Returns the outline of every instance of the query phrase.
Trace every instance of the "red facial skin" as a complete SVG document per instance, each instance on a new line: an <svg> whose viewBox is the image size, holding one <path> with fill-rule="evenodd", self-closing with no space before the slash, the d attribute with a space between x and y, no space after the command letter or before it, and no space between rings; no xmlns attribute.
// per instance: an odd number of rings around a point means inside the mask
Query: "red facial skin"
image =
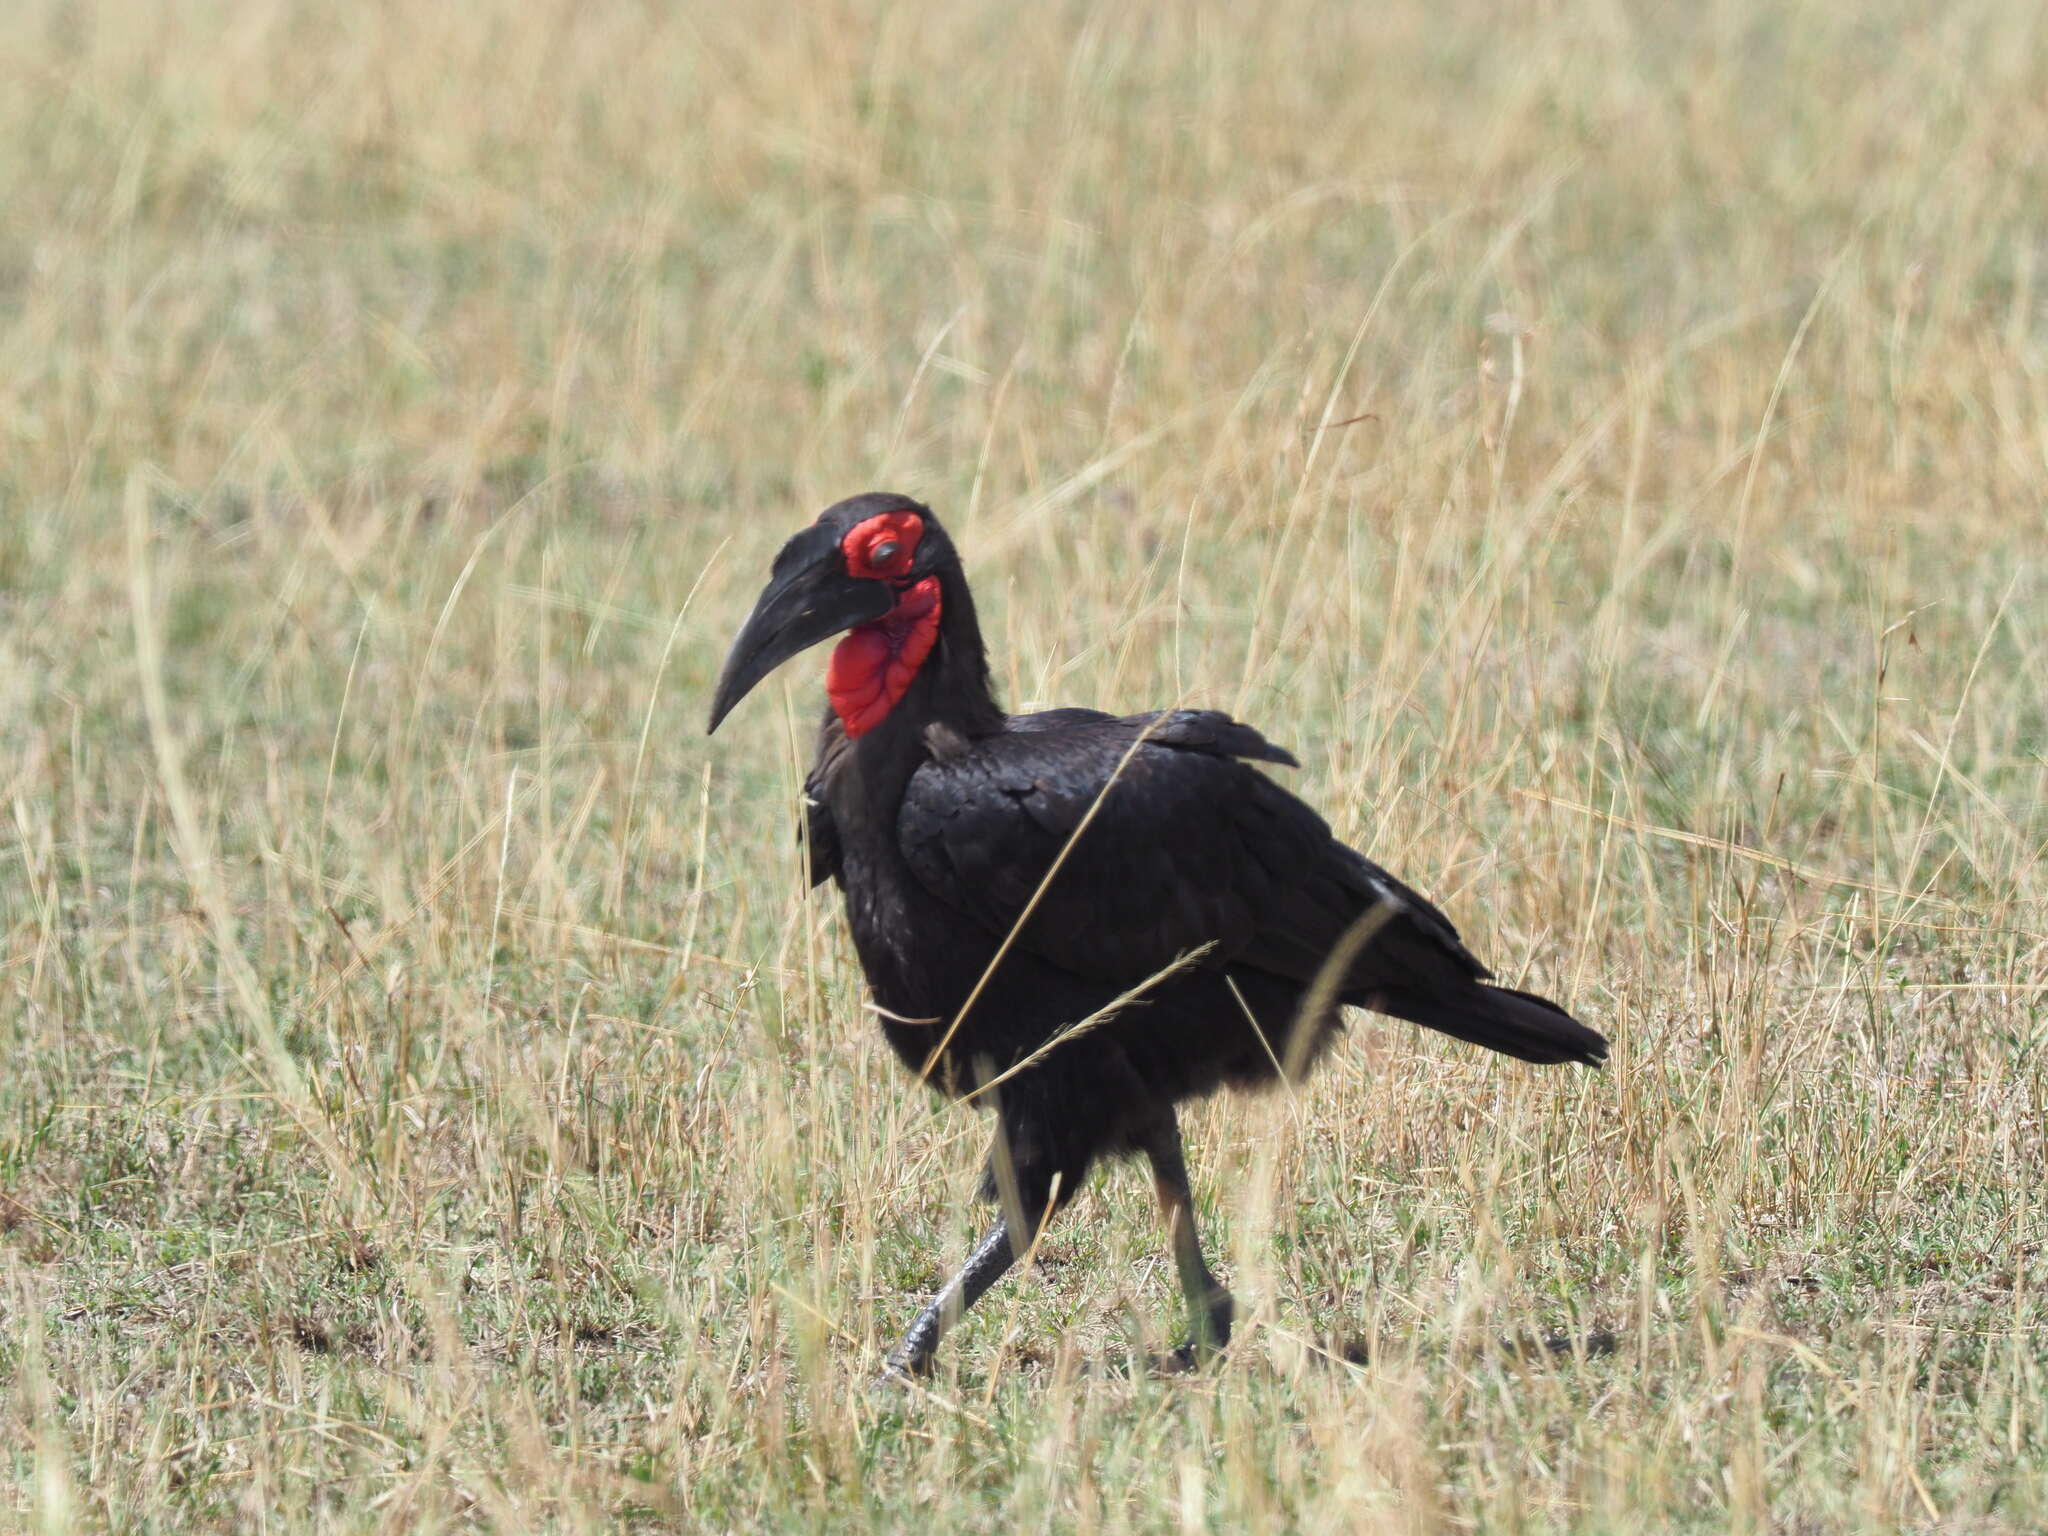
<svg viewBox="0 0 2048 1536"><path fill-rule="evenodd" d="M849 738L856 738L880 723L904 696L936 642L940 623L940 579L934 575L911 584L906 579L924 530L922 520L915 512L899 510L872 517L853 527L842 542L848 573L855 578L888 581L896 588L896 605L882 619L851 629L832 652L827 675L827 696ZM892 543L895 547L878 560L876 556Z"/></svg>
<svg viewBox="0 0 2048 1536"><path fill-rule="evenodd" d="M909 571L924 531L923 521L918 514L907 509L900 509L869 518L852 528L841 542L849 574L856 578L898 580ZM873 555L882 546L893 542L897 547L892 556L877 565Z"/></svg>

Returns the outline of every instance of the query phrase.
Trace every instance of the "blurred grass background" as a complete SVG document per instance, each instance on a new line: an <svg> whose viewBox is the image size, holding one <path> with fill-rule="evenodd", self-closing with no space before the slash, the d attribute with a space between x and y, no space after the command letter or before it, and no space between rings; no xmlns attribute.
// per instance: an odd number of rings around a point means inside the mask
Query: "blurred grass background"
<svg viewBox="0 0 2048 1536"><path fill-rule="evenodd" d="M2048 1522L2044 1003L2048 868L2048 15L2030 0L1921 5L1334 4L761 6L17 0L0 15L0 1346L9 1523L40 1531L709 1528L2035 1530ZM819 662L802 662L706 743L707 684L776 544L829 500L877 486L930 500L964 547L1008 700L1139 708L1183 699L1238 711L1303 757L1298 784L1343 833L1441 899L1482 954L1615 1037L1605 1074L1537 1073L1371 1018L1299 1097L1223 1100L1189 1117L1203 1215L1251 1321L1226 1369L1163 1383L1134 1368L1179 1316L1144 1180L1112 1173L958 1335L930 1395L869 1396L877 1355L968 1241L983 1123L930 1105L879 1047L832 899L802 893L791 822Z"/></svg>

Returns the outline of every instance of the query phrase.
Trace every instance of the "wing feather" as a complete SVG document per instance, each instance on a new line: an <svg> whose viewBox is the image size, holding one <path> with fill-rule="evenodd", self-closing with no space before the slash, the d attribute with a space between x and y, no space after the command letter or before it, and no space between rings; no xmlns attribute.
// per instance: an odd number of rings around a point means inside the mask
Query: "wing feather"
<svg viewBox="0 0 2048 1536"><path fill-rule="evenodd" d="M1353 922L1378 902L1398 899L1403 909L1352 967L1346 991L1463 983L1486 974L1442 915L1416 894L1334 838L1320 815L1242 759L1292 765L1294 759L1251 728L1215 711L1188 711L1115 718L1082 710L1013 719L1009 729L952 758L928 762L913 776L898 820L899 844L915 876L939 898L999 936L1018 926L1017 944L1077 974L1130 986L1206 944L1205 965L1246 964L1305 983Z"/></svg>

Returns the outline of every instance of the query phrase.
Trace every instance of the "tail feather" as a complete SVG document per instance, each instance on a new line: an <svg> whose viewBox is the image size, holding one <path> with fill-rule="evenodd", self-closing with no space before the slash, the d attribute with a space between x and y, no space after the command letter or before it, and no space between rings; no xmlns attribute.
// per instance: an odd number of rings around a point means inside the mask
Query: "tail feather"
<svg viewBox="0 0 2048 1536"><path fill-rule="evenodd" d="M1554 1003L1533 993L1476 983L1465 989L1426 992L1385 989L1345 1000L1525 1061L1541 1064L1572 1062L1598 1066L1608 1054L1606 1037L1581 1024Z"/></svg>

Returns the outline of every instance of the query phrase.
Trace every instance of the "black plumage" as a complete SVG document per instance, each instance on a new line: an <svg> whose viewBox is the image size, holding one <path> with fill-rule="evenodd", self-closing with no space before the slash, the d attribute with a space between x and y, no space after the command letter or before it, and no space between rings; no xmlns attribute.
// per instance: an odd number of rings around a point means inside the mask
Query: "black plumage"
<svg viewBox="0 0 2048 1536"><path fill-rule="evenodd" d="M1117 717L1079 708L1009 717L996 706L970 591L950 542L930 511L900 496L872 494L838 504L786 545L760 604L732 648L713 707L712 726L781 659L844 629L816 763L807 782L806 835L812 878L842 886L853 938L888 1041L903 1063L945 1092L996 1110L997 1132L986 1189L1002 1206L987 1235L890 1356L895 1369L925 1369L945 1325L1012 1264L1017 1249L1077 1191L1098 1158L1139 1152L1149 1158L1189 1305L1196 1353L1228 1341L1232 1305L1200 1256L1174 1106L1225 1084L1256 1086L1313 1063L1338 1029L1340 1004L1375 1009L1530 1062L1600 1062L1607 1042L1544 998L1487 984L1488 973L1431 903L1333 836L1321 816L1250 763L1295 764L1254 729L1211 710L1184 710Z"/></svg>

